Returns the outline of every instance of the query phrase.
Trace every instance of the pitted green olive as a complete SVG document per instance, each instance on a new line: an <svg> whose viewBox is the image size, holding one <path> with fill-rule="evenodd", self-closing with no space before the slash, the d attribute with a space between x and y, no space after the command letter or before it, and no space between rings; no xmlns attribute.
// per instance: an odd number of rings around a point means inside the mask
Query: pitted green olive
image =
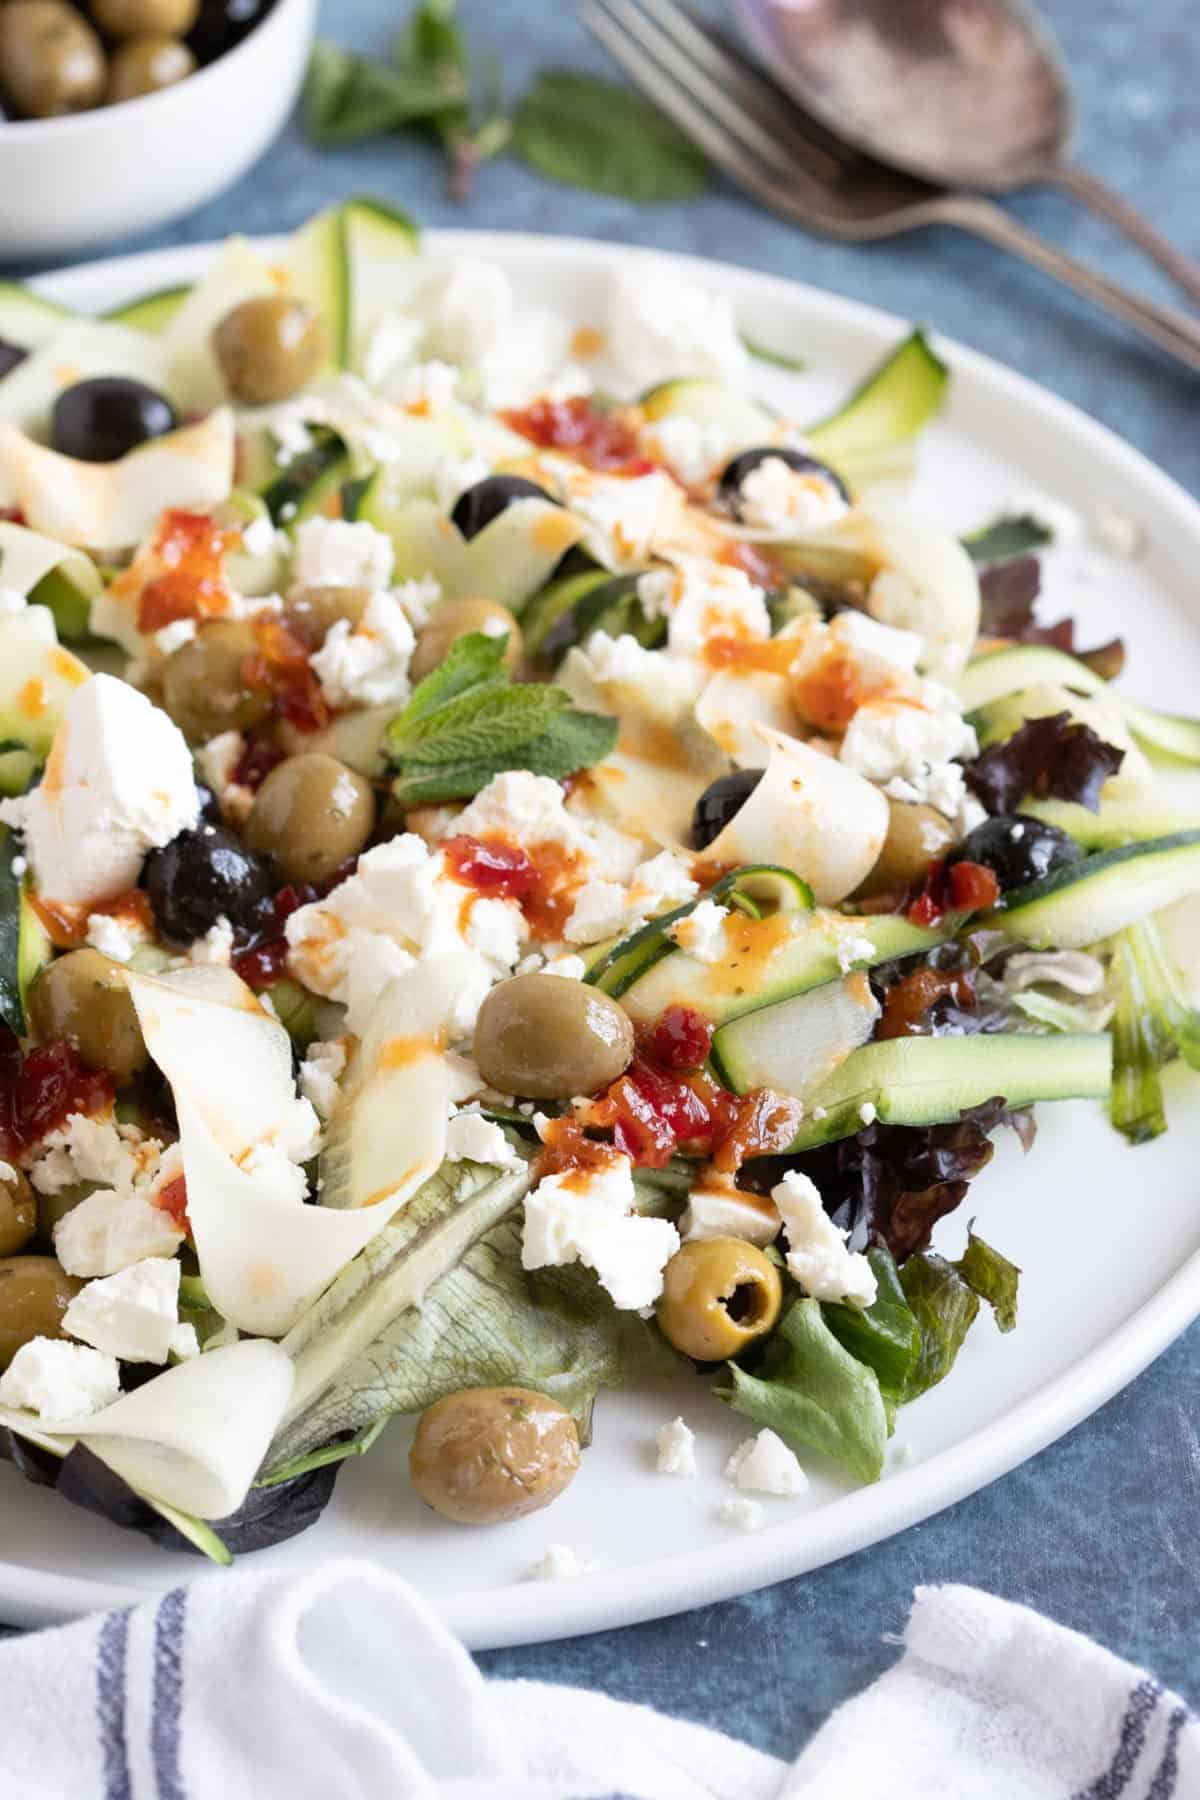
<svg viewBox="0 0 1200 1800"><path fill-rule="evenodd" d="M412 1487L424 1501L443 1516L465 1524L490 1524L515 1519L546 1507L567 1487L579 1467L580 1447L577 1427L570 1413L543 1394L520 1388L479 1388L450 1395L428 1408L421 1418L409 1454Z"/></svg>
<svg viewBox="0 0 1200 1800"><path fill-rule="evenodd" d="M243 832L249 848L271 857L279 873L290 883L321 883L364 848L374 827L375 803L370 783L335 758L322 752L309 752L289 758L272 770L257 792Z"/></svg>
<svg viewBox="0 0 1200 1800"><path fill-rule="evenodd" d="M684 1354L702 1363L732 1358L775 1326L782 1302L782 1284L777 1268L757 1246L729 1237L686 1241L666 1265L662 1295L657 1306L657 1322L667 1340Z"/></svg>
<svg viewBox="0 0 1200 1800"><path fill-rule="evenodd" d="M106 98L108 104L117 104L153 93L174 85L194 73L198 63L192 51L180 39L164 36L148 36L134 39L120 46L114 53L110 62Z"/></svg>
<svg viewBox="0 0 1200 1800"><path fill-rule="evenodd" d="M474 1038L474 1056L486 1081L500 1092L534 1098L559 1098L596 1093L620 1076L632 1058L634 1046L633 1026L620 1005L596 989L563 976L533 973L513 976L492 989L479 1009Z"/></svg>
<svg viewBox="0 0 1200 1800"><path fill-rule="evenodd" d="M519 663L522 651L521 633L514 615L500 603L482 597L443 601L435 608L428 623L420 632L410 666L411 679L418 681L442 664L454 643L463 636L479 632L495 634L507 633L505 664L511 671Z"/></svg>
<svg viewBox="0 0 1200 1800"><path fill-rule="evenodd" d="M200 0L91 0L91 11L99 28L112 37L127 38L154 36L182 37L192 30L200 10Z"/></svg>
<svg viewBox="0 0 1200 1800"><path fill-rule="evenodd" d="M105 88L106 64L99 38L83 16L63 0L14 0L0 8L0 87L16 109L34 118L46 118L85 110L99 104Z"/></svg>
<svg viewBox="0 0 1200 1800"><path fill-rule="evenodd" d="M344 620L353 627L359 625L371 597L371 589L363 587L323 585L314 585L297 589L288 598L285 615L288 626L310 649L319 648L334 625Z"/></svg>
<svg viewBox="0 0 1200 1800"><path fill-rule="evenodd" d="M213 332L212 345L230 394L246 405L265 405L283 401L301 390L317 375L328 354L328 335L320 318L302 301L282 294L263 296L242 302L225 315Z"/></svg>
<svg viewBox="0 0 1200 1800"><path fill-rule="evenodd" d="M29 989L28 1002L29 1021L41 1042L64 1039L74 1046L89 1068L110 1070L118 1086L123 1086L147 1064L148 1052L128 988L124 968L92 948L73 950L44 966Z"/></svg>
<svg viewBox="0 0 1200 1800"><path fill-rule="evenodd" d="M0 1370L6 1369L20 1347L37 1337L63 1337L61 1322L69 1303L80 1290L82 1283L66 1274L53 1256L17 1256L0 1260Z"/></svg>
<svg viewBox="0 0 1200 1800"><path fill-rule="evenodd" d="M18 1170L12 1169L10 1175L0 1179L0 1258L11 1257L22 1251L37 1230L38 1214L36 1198L25 1176Z"/></svg>
<svg viewBox="0 0 1200 1800"><path fill-rule="evenodd" d="M952 826L942 814L930 805L889 799L889 824L884 844L876 863L857 893L863 896L902 890L924 878L931 861L946 855L957 840Z"/></svg>
<svg viewBox="0 0 1200 1800"><path fill-rule="evenodd" d="M193 638L169 656L162 670L163 706L192 742L198 743L231 729L246 730L263 721L271 711L270 695L248 688L243 677L247 660L257 655L258 645L251 626L247 621L214 620L200 626Z"/></svg>

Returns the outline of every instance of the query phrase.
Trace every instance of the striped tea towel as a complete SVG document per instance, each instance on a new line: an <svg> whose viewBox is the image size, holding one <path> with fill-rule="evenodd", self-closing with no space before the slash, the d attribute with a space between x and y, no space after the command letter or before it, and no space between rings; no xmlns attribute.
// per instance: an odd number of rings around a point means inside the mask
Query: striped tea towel
<svg viewBox="0 0 1200 1800"><path fill-rule="evenodd" d="M596 1695L531 1682L486 1682L465 1652L404 1582L366 1564L334 1562L311 1574L210 1575L155 1602L0 1644L0 1795L5 1800L809 1800L928 1800L1195 1800L1200 1794L1200 1727L1178 1700L1092 1643L1022 1608L960 1586L919 1590L897 1665L834 1715L791 1767L708 1730Z"/></svg>

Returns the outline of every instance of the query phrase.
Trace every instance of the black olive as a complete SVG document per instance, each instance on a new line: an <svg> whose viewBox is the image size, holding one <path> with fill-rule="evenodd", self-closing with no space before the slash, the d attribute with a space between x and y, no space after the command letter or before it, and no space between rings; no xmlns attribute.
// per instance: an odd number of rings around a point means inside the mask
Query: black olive
<svg viewBox="0 0 1200 1800"><path fill-rule="evenodd" d="M52 440L54 448L65 455L88 462L103 463L114 462L142 443L176 429L178 419L169 399L138 381L122 377L95 377L76 384L59 395L52 413Z"/></svg>
<svg viewBox="0 0 1200 1800"><path fill-rule="evenodd" d="M735 517L740 517L741 489L746 478L765 461L772 458L780 460L796 472L821 475L846 503L850 505L850 495L840 476L828 465L800 451L785 447L762 447L745 450L727 465L720 478L718 495Z"/></svg>
<svg viewBox="0 0 1200 1800"><path fill-rule="evenodd" d="M1053 871L1079 861L1085 853L1079 843L1062 830L1028 815L993 816L971 831L947 859L947 863L970 861L991 868L1003 892L1043 879Z"/></svg>
<svg viewBox="0 0 1200 1800"><path fill-rule="evenodd" d="M224 916L238 933L252 933L266 922L275 883L268 861L246 849L236 836L220 826L205 823L181 833L164 848L151 852L143 866L141 884L148 896L159 930L167 940L185 945L205 935Z"/></svg>
<svg viewBox="0 0 1200 1800"><path fill-rule="evenodd" d="M735 771L716 780L705 789L695 806L692 823L692 842L697 851L706 848L740 810L760 781L764 772L760 769L746 769Z"/></svg>
<svg viewBox="0 0 1200 1800"><path fill-rule="evenodd" d="M520 499L535 498L553 502L553 496L537 484L522 477L503 475L492 475L465 490L459 497L450 517L465 539L473 538L515 501Z"/></svg>
<svg viewBox="0 0 1200 1800"><path fill-rule="evenodd" d="M0 379L27 359L28 351L4 339L0 339Z"/></svg>
<svg viewBox="0 0 1200 1800"><path fill-rule="evenodd" d="M188 45L201 63L211 62L241 41L265 16L270 9L271 0L203 0L197 22L187 39Z"/></svg>

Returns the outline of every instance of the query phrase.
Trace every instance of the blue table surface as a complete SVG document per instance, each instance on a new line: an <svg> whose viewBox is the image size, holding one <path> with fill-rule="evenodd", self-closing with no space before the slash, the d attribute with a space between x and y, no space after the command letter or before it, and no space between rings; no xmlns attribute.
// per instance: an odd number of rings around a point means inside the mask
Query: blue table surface
<svg viewBox="0 0 1200 1800"><path fill-rule="evenodd" d="M896 1655L883 1636L901 1630L916 1584L967 1581L1035 1606L1143 1664L1200 1705L1200 1562L1196 1530L1200 1507L1199 1324L1125 1392L1059 1443L990 1488L903 1535L844 1562L742 1599L639 1627L479 1657L487 1672L583 1685L721 1727L777 1755L793 1755L834 1706L880 1673ZM444 197L436 155L420 141L393 139L317 154L294 125L265 161L228 194L161 234L113 247L116 251L288 228L347 192L377 193L428 224L559 232L709 255L800 279L919 318L1042 381L1132 441L1194 492L1200 491L1196 382L1024 267L960 235L939 230L868 248L825 243L788 228L721 183L689 207L647 208L550 184L512 160L488 167L466 206ZM1078 156L1147 210L1188 251L1200 253L1194 186L1200 119L1194 100L1200 59L1193 0L1043 0L1072 66L1079 105ZM565 5L532 0L464 0L462 10L479 44L496 50L513 90L549 63L612 72ZM1171 298L1170 289L1110 229L1048 192L1008 202L1019 216L1057 243L1126 281ZM384 53L405 10L379 0L324 0L323 30L345 44Z"/></svg>

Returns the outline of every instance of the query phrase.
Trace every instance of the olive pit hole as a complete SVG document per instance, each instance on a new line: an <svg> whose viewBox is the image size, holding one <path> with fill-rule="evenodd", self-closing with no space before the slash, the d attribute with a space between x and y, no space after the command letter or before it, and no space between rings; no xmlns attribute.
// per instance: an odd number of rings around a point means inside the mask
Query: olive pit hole
<svg viewBox="0 0 1200 1800"><path fill-rule="evenodd" d="M743 1326L754 1326L762 1321L767 1311L766 1298L761 1284L756 1281L742 1281L737 1284L729 1295L722 1299L722 1306L734 1323Z"/></svg>

